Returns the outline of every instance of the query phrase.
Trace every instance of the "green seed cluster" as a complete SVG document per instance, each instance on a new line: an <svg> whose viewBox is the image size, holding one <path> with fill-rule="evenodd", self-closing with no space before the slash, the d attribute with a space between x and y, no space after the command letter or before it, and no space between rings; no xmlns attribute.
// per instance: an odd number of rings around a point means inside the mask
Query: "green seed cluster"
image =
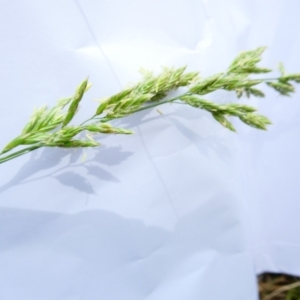
<svg viewBox="0 0 300 300"><path fill-rule="evenodd" d="M99 146L99 143L93 140L89 135L87 140L78 140L73 138L83 131L108 134L130 134L134 132L125 129L112 127L109 123L96 122L87 125L71 126L67 126L73 118L77 112L79 103L81 100L84 94L91 86L86 79L77 88L73 97L62 99L57 102L57 105L50 109L45 106L39 109L35 110L29 121L25 126L21 134L6 145L2 151L2 154L7 152L18 146L25 145L38 145L38 147L61 147L65 148L76 147L94 147ZM67 111L62 110L69 104L69 107Z"/></svg>
<svg viewBox="0 0 300 300"><path fill-rule="evenodd" d="M241 104L225 104L219 105L209 101L200 98L194 95L186 95L181 98L181 100L194 107L203 109L211 113L214 118L222 125L232 131L235 131L235 129L226 116L232 116L237 117L243 122L252 127L259 129L266 130L267 125L271 124L270 120L263 116L255 113L256 109L250 106Z"/></svg>
<svg viewBox="0 0 300 300"><path fill-rule="evenodd" d="M144 72L144 76L143 80L134 86L119 93L103 101L102 102L97 109L96 116L103 114L105 115L105 120L110 120L127 116L134 113L146 103L151 101L158 102L167 96L169 92L177 88L186 86L195 81L198 76L198 72L189 72L185 73L186 67L176 69L172 68L165 68L161 74L155 77L152 72Z"/></svg>

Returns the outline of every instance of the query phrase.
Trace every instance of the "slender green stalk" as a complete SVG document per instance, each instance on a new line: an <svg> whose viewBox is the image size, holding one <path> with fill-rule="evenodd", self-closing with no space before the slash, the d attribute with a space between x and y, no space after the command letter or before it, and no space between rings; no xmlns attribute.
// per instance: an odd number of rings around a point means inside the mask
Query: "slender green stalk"
<svg viewBox="0 0 300 300"><path fill-rule="evenodd" d="M42 147L60 147L64 148L83 147L95 147L100 144L87 135L86 139L77 139L78 134L82 132L88 132L104 134L132 134L133 132L127 129L113 127L109 122L121 118L168 103L184 104L195 108L199 108L208 111L214 119L229 130L236 131L228 118L233 117L239 118L245 124L264 131L271 123L269 119L256 113L256 109L248 105L235 103L223 104L217 104L202 97L218 90L235 91L238 98L245 96L264 97L264 93L255 86L265 83L283 96L290 96L295 90L293 83L300 83L300 74L287 74L281 64L279 68L280 76L271 78L263 78L253 79L249 76L253 75L272 72L266 68L262 68L257 65L261 59L261 55L266 48L262 47L253 50L240 53L233 61L225 72L214 75L204 79L200 78L198 72L186 72L186 67L178 68L164 68L160 74L155 76L150 72L143 72L143 80L135 85L101 101L93 116L78 125L69 125L78 111L79 103L91 85L86 78L78 87L73 96L59 100L55 106L49 109L45 106L35 110L29 121L25 126L20 134L6 145L0 154L0 164L28 153ZM187 92L172 98L168 98L169 93L181 87L185 87ZM14 152L15 148L25 145L29 147Z"/></svg>
<svg viewBox="0 0 300 300"><path fill-rule="evenodd" d="M43 146L35 145L37 146L33 146L25 148L21 150L15 152L11 154L3 156L0 157L0 164L23 155L35 150Z"/></svg>
<svg viewBox="0 0 300 300"><path fill-rule="evenodd" d="M174 102L175 100L179 100L180 98L181 97L186 95L189 93L185 93L181 95L173 98L158 102L159 103L153 103L155 104L145 106L135 111L138 112L152 108L163 104Z"/></svg>
<svg viewBox="0 0 300 300"><path fill-rule="evenodd" d="M81 126L89 122L90 121L94 120L96 116L97 115L93 115L93 116L89 118L80 124L80 126Z"/></svg>

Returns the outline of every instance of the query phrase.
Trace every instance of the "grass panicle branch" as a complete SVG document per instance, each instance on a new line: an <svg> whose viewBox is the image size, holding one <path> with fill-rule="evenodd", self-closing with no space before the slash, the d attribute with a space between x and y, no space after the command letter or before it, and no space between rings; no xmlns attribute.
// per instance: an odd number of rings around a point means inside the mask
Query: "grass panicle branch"
<svg viewBox="0 0 300 300"><path fill-rule="evenodd" d="M268 118L257 113L255 108L248 105L231 103L227 104L217 104L202 97L217 90L235 91L238 98L245 96L264 97L264 94L257 86L263 83L284 96L290 96L295 90L294 83L300 83L300 73L294 74L287 74L282 64L279 65L280 77L255 79L251 75L270 73L271 69L257 66L266 47L261 47L250 51L242 52L234 59L225 72L216 74L206 78L201 78L198 72L187 72L186 67L176 68L164 68L160 74L155 75L151 72L142 70L143 79L136 84L110 97L103 99L95 111L94 115L79 125L69 125L78 111L79 103L91 85L86 78L78 87L73 96L59 100L55 106L50 109L46 106L36 109L20 134L6 145L0 154L0 164L42 147L61 147L65 148L82 147L95 147L99 145L89 134L86 139L78 139L79 133L87 132L102 134L132 134L132 130L114 127L108 122L148 109L167 103L179 103L188 105L192 107L208 111L216 121L229 130L236 131L228 117L236 117L245 124L264 131L271 122ZM185 87L187 92L172 98L168 98L169 93L181 87ZM14 149L20 147L24 147L18 151Z"/></svg>

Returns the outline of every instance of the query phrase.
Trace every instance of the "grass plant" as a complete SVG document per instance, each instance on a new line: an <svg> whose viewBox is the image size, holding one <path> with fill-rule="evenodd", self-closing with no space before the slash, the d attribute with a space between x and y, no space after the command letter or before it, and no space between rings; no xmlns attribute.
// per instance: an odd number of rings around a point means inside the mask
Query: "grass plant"
<svg viewBox="0 0 300 300"><path fill-rule="evenodd" d="M254 50L240 53L233 61L225 72L216 74L207 78L201 78L198 72L187 72L186 67L176 68L165 68L158 76L144 70L143 79L135 85L101 101L93 116L79 125L69 125L78 110L79 104L91 85L86 78L78 87L73 96L59 100L55 106L51 108L44 106L34 111L29 121L24 127L20 134L6 145L0 153L0 164L42 147L60 147L64 148L91 147L100 146L88 133L86 139L79 139L78 134L82 132L89 132L103 134L132 134L131 129L117 128L111 125L112 121L167 103L184 103L192 107L208 111L216 121L229 130L236 131L228 117L235 117L247 125L257 129L266 130L271 121L265 116L258 114L256 108L248 105L232 103L228 104L217 104L204 98L204 96L218 90L235 91L238 98L244 96L264 97L264 93L256 87L263 82L283 96L290 96L295 90L293 83L300 83L300 74L287 74L281 64L279 69L280 75L275 78L263 78L259 79L251 77L251 75L268 73L273 70L257 66L266 47L261 47ZM168 98L169 93L181 87L185 87L187 92L172 98Z"/></svg>

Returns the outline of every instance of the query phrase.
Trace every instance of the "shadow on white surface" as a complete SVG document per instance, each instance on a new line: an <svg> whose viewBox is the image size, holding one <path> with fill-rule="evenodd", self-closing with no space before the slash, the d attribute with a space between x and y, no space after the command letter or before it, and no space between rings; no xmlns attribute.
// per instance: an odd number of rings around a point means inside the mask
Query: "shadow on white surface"
<svg viewBox="0 0 300 300"><path fill-rule="evenodd" d="M115 213L101 210L89 210L74 214L55 213L22 209L0 208L0 228L6 228L5 232L0 230L0 265L1 299L108 299L112 300L173 299L197 299L201 296L210 295L212 299L220 299L223 293L234 296L230 299L241 299L244 292L245 278L249 276L249 262L237 224L238 220L228 205L232 200L230 195L220 194L206 202L201 207L180 220L172 231L153 226L146 226L143 221L125 218ZM212 290L211 283L211 274L215 274L213 282L219 289ZM231 219L227 214L233 214ZM230 271L235 267L235 272Z"/></svg>
<svg viewBox="0 0 300 300"><path fill-rule="evenodd" d="M75 150L54 148L43 148L40 154L33 153L27 162L22 166L14 177L6 183L0 187L0 193L14 186L40 180L49 177L56 179L62 184L84 192L88 194L94 194L95 192L88 179L90 175L104 181L119 182L118 178L102 168L101 165L116 165L127 159L132 153L128 151L122 151L121 147L105 147L103 146L95 149L93 158L84 160L84 150L80 149ZM89 176L85 176L79 173L77 169L84 169ZM42 172L46 174L41 175L36 175Z"/></svg>
<svg viewBox="0 0 300 300"><path fill-rule="evenodd" d="M226 144L226 139L222 137L219 133L214 135L215 131L214 126L220 126L221 130L228 131L215 121L210 114L203 110L180 104L173 103L170 110L170 104L167 104L161 107L158 107L159 113L156 108L149 110L143 111L117 122L118 126L128 128L132 128L152 122L155 123L162 119L163 119L173 126L177 133L185 136L190 142L190 143L195 145L202 155L209 158L209 153L211 150L216 153L219 157L225 161L227 161L232 157L232 153ZM201 121L208 116L213 124L213 127L209 130L201 128ZM195 128L194 124L190 121L195 121L200 125ZM154 111L157 111L157 115L152 116Z"/></svg>

